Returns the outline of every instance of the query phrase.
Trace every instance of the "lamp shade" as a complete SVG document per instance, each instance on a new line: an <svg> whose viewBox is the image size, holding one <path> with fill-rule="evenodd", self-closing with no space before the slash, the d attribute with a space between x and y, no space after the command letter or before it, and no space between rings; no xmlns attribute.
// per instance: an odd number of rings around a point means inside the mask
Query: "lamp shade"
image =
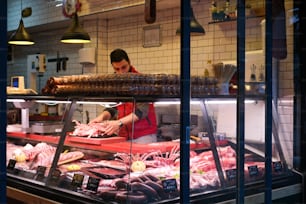
<svg viewBox="0 0 306 204"><path fill-rule="evenodd" d="M191 35L203 35L205 34L205 30L204 29L198 22L195 18L192 7L191 9L190 24L190 31ZM180 26L176 31L176 34L180 36L181 30Z"/></svg>
<svg viewBox="0 0 306 204"><path fill-rule="evenodd" d="M34 43L34 42L31 38L29 34L25 29L24 24L22 19L20 19L20 21L18 29L14 32L10 38L8 43L10 44L21 45L33 45Z"/></svg>
<svg viewBox="0 0 306 204"><path fill-rule="evenodd" d="M61 42L66 43L89 43L90 41L90 37L88 33L84 31L84 29L80 26L77 13L75 13L73 19L72 23L68 29L65 32L61 39Z"/></svg>

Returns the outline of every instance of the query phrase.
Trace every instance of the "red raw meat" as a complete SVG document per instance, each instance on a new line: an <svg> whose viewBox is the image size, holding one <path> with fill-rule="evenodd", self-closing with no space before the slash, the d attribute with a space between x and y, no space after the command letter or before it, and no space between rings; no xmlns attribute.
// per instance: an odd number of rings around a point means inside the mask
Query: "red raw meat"
<svg viewBox="0 0 306 204"><path fill-rule="evenodd" d="M126 174L124 171L119 170L106 167L97 167L93 168L89 168L88 171L89 171L96 174L96 175L106 179L122 177Z"/></svg>
<svg viewBox="0 0 306 204"><path fill-rule="evenodd" d="M190 153L190 158L197 156L197 153L195 151L191 150Z"/></svg>

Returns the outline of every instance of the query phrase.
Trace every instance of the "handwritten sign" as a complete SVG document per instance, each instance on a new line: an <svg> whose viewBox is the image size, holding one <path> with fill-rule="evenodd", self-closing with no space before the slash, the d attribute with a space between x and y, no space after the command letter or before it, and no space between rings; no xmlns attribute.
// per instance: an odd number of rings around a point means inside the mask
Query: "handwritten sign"
<svg viewBox="0 0 306 204"><path fill-rule="evenodd" d="M165 192L173 192L177 190L177 184L176 179L165 179L167 180L163 180L162 183L163 188Z"/></svg>
<svg viewBox="0 0 306 204"><path fill-rule="evenodd" d="M248 166L249 176L252 177L257 176L259 172L258 173L258 169L257 165L253 165L255 166Z"/></svg>
<svg viewBox="0 0 306 204"><path fill-rule="evenodd" d="M96 192L98 188L100 181L100 179L91 177L89 177L86 188L88 190Z"/></svg>

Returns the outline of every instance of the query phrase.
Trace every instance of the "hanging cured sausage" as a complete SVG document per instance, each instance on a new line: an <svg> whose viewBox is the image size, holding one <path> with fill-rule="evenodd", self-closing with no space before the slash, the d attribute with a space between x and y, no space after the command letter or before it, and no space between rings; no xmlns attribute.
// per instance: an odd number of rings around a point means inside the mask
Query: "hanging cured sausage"
<svg viewBox="0 0 306 204"><path fill-rule="evenodd" d="M151 24L155 22L156 20L156 0L145 0L145 19L146 23Z"/></svg>

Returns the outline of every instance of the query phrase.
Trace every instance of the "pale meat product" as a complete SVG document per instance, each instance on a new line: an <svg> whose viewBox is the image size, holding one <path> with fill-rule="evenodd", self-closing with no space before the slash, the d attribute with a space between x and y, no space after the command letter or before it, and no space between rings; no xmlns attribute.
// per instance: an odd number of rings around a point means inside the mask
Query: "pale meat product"
<svg viewBox="0 0 306 204"><path fill-rule="evenodd" d="M6 159L7 165L10 159L15 159L13 158L14 152L15 150L19 148L21 149L21 147L7 142L6 149Z"/></svg>
<svg viewBox="0 0 306 204"><path fill-rule="evenodd" d="M40 152L45 152L49 153L50 152L54 153L56 151L56 147L54 147L45 143L40 143L36 144L33 148L29 148L29 149L24 148L24 150L23 150L27 157L27 160L33 160L37 154L42 153Z"/></svg>
<svg viewBox="0 0 306 204"><path fill-rule="evenodd" d="M36 156L38 157L34 160L32 166L31 164L31 169L35 169L39 166L48 166L52 163L54 155L54 152L50 153L52 152L41 152Z"/></svg>
<svg viewBox="0 0 306 204"><path fill-rule="evenodd" d="M59 160L59 163L64 163L66 161L70 161L76 158L82 158L84 155L84 153L80 151L71 151L73 152L61 153Z"/></svg>
<svg viewBox="0 0 306 204"><path fill-rule="evenodd" d="M71 135L73 136L88 137L94 137L103 136L105 131L105 123L101 123L85 124L79 123L79 122L74 120L73 122L77 123L76 124L75 129L72 133Z"/></svg>
<svg viewBox="0 0 306 204"><path fill-rule="evenodd" d="M127 164L126 164L123 162L119 160L101 160L97 162L93 162L97 165L99 165L112 168L124 171L126 171L128 168Z"/></svg>
<svg viewBox="0 0 306 204"><path fill-rule="evenodd" d="M32 165L32 169L34 169L38 167L39 166L43 166L50 167L53 161L55 153L55 151L43 151L38 154L36 159L35 160ZM74 161L83 157L85 155L81 152L79 151L71 151L73 152L61 153L59 158L58 165Z"/></svg>
<svg viewBox="0 0 306 204"><path fill-rule="evenodd" d="M56 150L56 147L49 145L45 143L39 143L37 144L33 147L32 145L28 144L24 146L12 145L14 144L7 143L7 162L11 159L15 159L17 162L17 166L15 167L22 166L22 169L35 169L39 166L43 166L50 167L53 161ZM61 153L59 158L58 165L60 165L69 162L74 161L83 157L84 155L85 154L80 151L73 151L71 152ZM24 154L25 158L23 163L18 159L17 155L21 155Z"/></svg>

